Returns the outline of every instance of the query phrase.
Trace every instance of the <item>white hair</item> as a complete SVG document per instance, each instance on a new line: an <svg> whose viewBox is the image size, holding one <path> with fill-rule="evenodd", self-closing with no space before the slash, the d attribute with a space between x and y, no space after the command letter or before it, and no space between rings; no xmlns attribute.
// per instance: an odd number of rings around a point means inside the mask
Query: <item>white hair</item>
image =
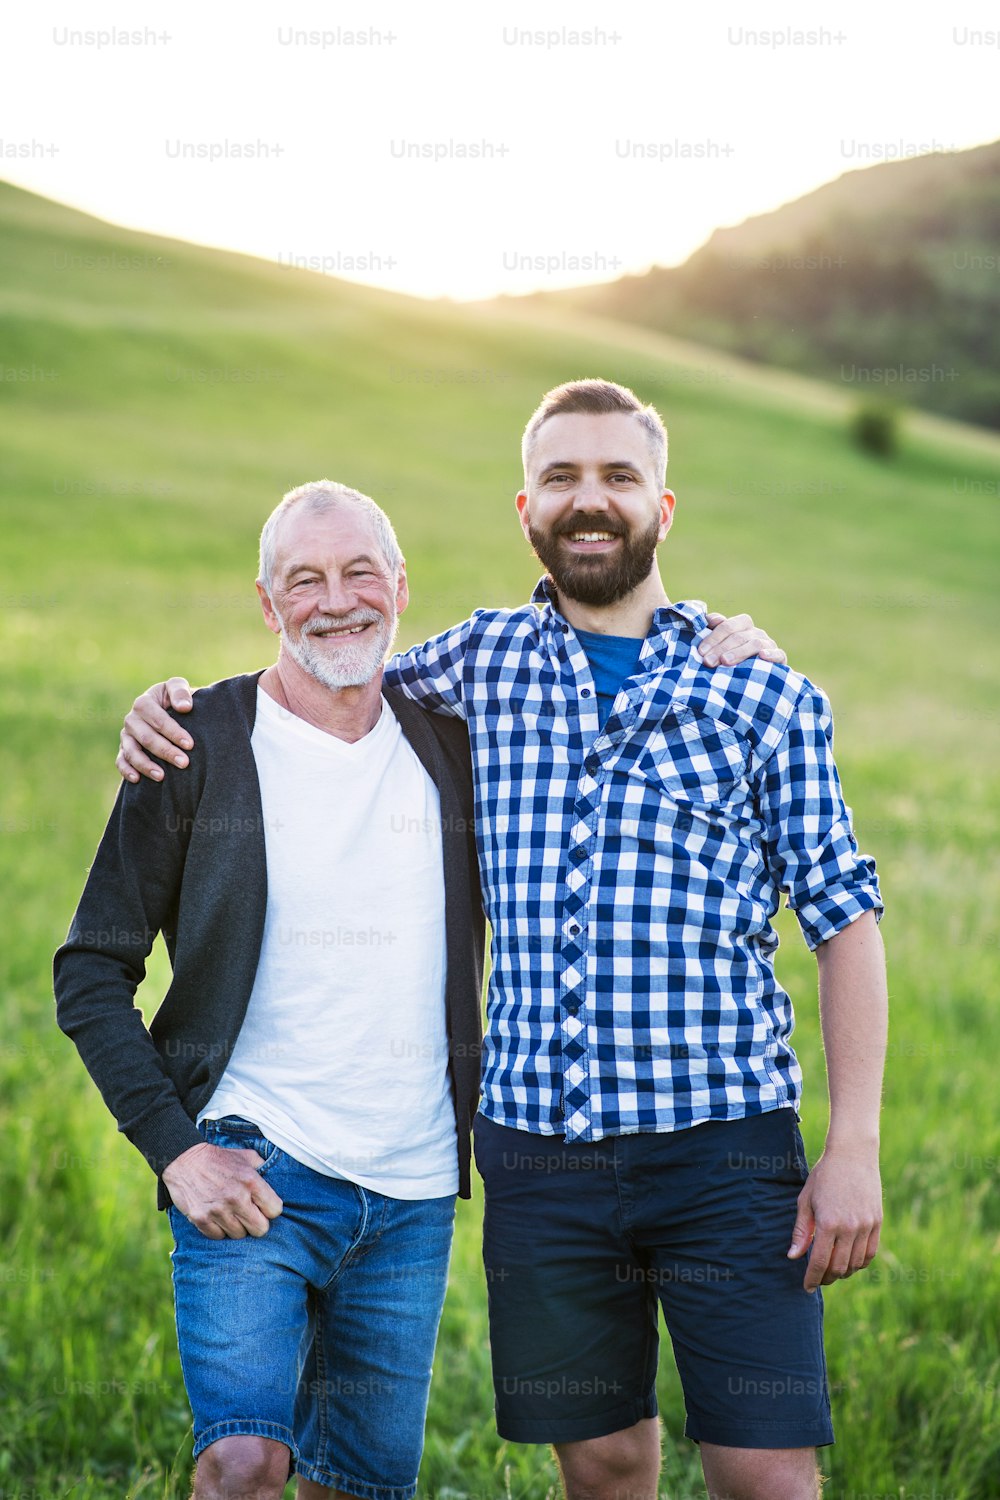
<svg viewBox="0 0 1000 1500"><path fill-rule="evenodd" d="M340 483L324 479L303 484L287 493L265 522L260 538L259 581L270 596L274 570L277 534L284 517L294 508L302 507L311 512L324 512L345 505L350 505L362 511L371 523L379 549L391 571L395 574L404 560L390 519L374 500L358 491Z"/></svg>

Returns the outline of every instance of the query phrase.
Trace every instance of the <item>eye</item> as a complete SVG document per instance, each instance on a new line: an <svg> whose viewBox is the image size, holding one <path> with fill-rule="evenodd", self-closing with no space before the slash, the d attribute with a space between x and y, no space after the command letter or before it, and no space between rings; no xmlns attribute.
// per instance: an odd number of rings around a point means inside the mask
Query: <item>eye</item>
<svg viewBox="0 0 1000 1500"><path fill-rule="evenodd" d="M636 476L630 473L625 472L621 472L610 476L615 481L622 481L626 483L636 483Z"/></svg>
<svg viewBox="0 0 1000 1500"><path fill-rule="evenodd" d="M571 482L573 475L563 472L557 472L548 476L546 483L551 484L556 483Z"/></svg>

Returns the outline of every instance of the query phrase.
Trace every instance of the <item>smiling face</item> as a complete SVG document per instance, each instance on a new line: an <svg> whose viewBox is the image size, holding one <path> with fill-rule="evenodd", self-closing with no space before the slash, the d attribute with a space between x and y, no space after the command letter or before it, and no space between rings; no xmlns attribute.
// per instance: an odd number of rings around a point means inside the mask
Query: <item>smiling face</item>
<svg viewBox="0 0 1000 1500"><path fill-rule="evenodd" d="M632 412L558 414L545 421L538 431L531 452L525 486L516 501L522 527L561 595L585 605L601 607L618 603L648 579L654 567L656 547L670 528L674 503L673 493L663 488L646 432Z"/></svg>
<svg viewBox="0 0 1000 1500"><path fill-rule="evenodd" d="M408 601L405 571L392 569L383 555L368 517L347 502L318 511L303 504L282 520L275 541L275 558L270 594L257 583L267 626L282 637L282 649L300 668L328 688L335 690L367 684L379 671L395 636L397 617Z"/></svg>

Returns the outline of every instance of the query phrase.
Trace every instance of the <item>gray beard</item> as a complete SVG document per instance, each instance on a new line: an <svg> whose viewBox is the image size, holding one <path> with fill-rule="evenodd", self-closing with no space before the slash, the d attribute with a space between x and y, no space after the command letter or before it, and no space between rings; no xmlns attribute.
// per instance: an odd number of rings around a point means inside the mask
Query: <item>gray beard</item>
<svg viewBox="0 0 1000 1500"><path fill-rule="evenodd" d="M322 648L310 640L310 632L303 632L297 641L292 641L280 614L275 610L282 628L282 647L301 668L324 686L333 691L365 685L373 679L381 668L396 635L397 617L394 610L391 618L381 617L374 638L363 644L338 647L335 660L325 654ZM363 623L362 618L343 622L324 621L327 623ZM365 620L375 620L374 614L366 614Z"/></svg>

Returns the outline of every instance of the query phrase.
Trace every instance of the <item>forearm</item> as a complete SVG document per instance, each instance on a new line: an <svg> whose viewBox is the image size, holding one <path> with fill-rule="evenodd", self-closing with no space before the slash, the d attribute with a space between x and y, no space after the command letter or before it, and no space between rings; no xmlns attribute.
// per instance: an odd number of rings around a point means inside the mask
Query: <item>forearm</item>
<svg viewBox="0 0 1000 1500"><path fill-rule="evenodd" d="M463 687L464 658L473 621L463 622L438 636L393 657L385 664L384 681L388 687L396 689L433 712L466 718Z"/></svg>
<svg viewBox="0 0 1000 1500"><path fill-rule="evenodd" d="M119 1128L159 1176L166 1164L200 1139L166 1070L134 1000L134 989L120 977L118 964L95 952L77 953L69 943L57 954L56 971L57 1019L62 1030L69 1036Z"/></svg>
<svg viewBox="0 0 1000 1500"><path fill-rule="evenodd" d="M169 830L189 826L171 799L169 787L148 783L121 789L66 939L54 958L54 984L58 1025L73 1041L119 1127L159 1173L164 1164L198 1139L134 999L145 972L146 960L159 930L174 930L185 834Z"/></svg>
<svg viewBox="0 0 1000 1500"><path fill-rule="evenodd" d="M826 1149L877 1151L883 1074L886 1053L888 1002L883 944L873 912L867 912L817 948L821 1025L826 1058L830 1111Z"/></svg>

